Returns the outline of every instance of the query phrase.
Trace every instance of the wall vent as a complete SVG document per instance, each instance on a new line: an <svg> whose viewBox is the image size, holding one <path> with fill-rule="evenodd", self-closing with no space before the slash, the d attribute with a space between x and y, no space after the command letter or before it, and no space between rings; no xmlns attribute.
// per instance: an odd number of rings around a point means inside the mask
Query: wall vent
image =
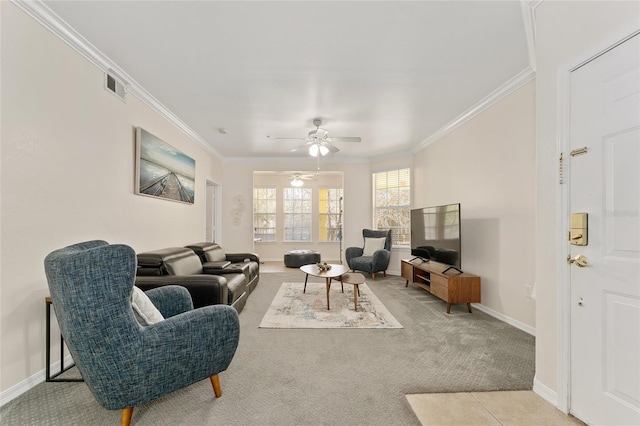
<svg viewBox="0 0 640 426"><path fill-rule="evenodd" d="M123 101L125 101L126 87L124 83L120 79L110 72L105 72L105 89L113 94Z"/></svg>

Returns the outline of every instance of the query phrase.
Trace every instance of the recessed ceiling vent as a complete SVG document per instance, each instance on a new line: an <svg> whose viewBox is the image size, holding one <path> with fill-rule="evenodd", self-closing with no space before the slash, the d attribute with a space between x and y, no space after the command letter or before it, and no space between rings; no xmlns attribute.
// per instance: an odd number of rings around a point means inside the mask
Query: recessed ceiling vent
<svg viewBox="0 0 640 426"><path fill-rule="evenodd" d="M105 89L113 94L119 98L123 101L125 101L126 87L122 80L115 75L114 73L109 70L105 74Z"/></svg>

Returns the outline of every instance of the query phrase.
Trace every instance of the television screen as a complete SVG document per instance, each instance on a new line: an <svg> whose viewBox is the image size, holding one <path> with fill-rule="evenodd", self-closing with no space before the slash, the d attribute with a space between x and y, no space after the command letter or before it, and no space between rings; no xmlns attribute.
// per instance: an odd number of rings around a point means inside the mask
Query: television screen
<svg viewBox="0 0 640 426"><path fill-rule="evenodd" d="M425 260L429 260L461 268L460 203L415 209L411 209L411 255Z"/></svg>

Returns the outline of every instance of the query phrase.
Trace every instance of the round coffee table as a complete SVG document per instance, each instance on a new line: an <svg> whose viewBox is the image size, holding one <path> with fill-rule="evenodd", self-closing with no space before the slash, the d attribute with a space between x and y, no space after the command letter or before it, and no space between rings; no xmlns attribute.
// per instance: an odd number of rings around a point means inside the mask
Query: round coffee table
<svg viewBox="0 0 640 426"><path fill-rule="evenodd" d="M330 310L329 293L331 283L331 279L339 277L349 271L349 267L339 264L331 264L331 269L325 270L321 270L317 265L313 264L305 265L300 267L300 270L306 274L304 292L306 291L306 287L308 276L311 275L317 277L324 277L326 281L327 310Z"/></svg>

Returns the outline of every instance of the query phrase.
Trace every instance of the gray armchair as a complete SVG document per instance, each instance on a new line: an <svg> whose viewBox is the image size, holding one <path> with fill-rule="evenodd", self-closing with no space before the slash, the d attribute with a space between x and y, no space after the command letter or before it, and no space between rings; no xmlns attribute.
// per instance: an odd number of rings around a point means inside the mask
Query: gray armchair
<svg viewBox="0 0 640 426"><path fill-rule="evenodd" d="M354 271L357 270L370 273L374 281L375 279L375 273L382 272L385 277L390 260L390 252L392 244L392 230L384 231L362 229L364 243L363 247L348 247L345 251L345 255L348 266Z"/></svg>
<svg viewBox="0 0 640 426"><path fill-rule="evenodd" d="M134 407L209 377L217 397L221 396L218 374L227 369L236 351L239 337L239 325L237 311L226 305L209 306L194 310L188 290L178 286L165 286L145 292L165 319L151 325L141 325L135 317L131 301L136 269L136 254L130 247L123 245L110 245L103 241L89 241L54 251L45 258L45 272L61 332L80 373L98 402L106 409L122 411L122 425L130 424Z"/></svg>

